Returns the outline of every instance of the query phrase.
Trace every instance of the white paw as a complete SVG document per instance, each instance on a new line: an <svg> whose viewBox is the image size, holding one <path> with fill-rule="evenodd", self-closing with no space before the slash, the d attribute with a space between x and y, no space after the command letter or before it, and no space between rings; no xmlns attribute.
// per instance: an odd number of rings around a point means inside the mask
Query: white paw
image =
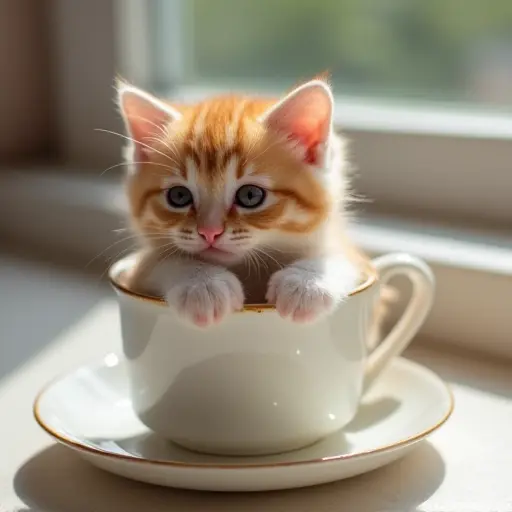
<svg viewBox="0 0 512 512"><path fill-rule="evenodd" d="M343 276L339 271L325 273L323 268L319 268L316 263L300 265L293 265L277 272L270 278L266 297L268 302L276 305L277 312L284 318L289 318L297 322L311 322L326 314L330 313L352 288L353 284L357 281L357 273L351 270Z"/></svg>
<svg viewBox="0 0 512 512"><path fill-rule="evenodd" d="M166 299L170 306L175 308L179 314L199 327L204 327L221 322L230 313L242 309L244 302L244 295L241 283L234 274L220 267L210 267L199 270L196 274L181 281L171 288L166 295Z"/></svg>
<svg viewBox="0 0 512 512"><path fill-rule="evenodd" d="M326 289L322 287L315 277L315 276L293 267L290 267L277 272L270 279L266 297L268 302L275 304L278 312L282 317L291 319L298 322L305 322L312 321L319 317L321 314L330 312L334 307L337 299Z"/></svg>

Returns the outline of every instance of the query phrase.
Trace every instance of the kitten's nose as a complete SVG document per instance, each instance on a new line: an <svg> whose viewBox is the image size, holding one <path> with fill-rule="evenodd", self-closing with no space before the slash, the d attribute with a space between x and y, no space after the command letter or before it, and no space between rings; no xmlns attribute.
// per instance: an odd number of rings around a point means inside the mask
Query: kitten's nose
<svg viewBox="0 0 512 512"><path fill-rule="evenodd" d="M213 244L216 239L224 232L224 228L220 226L208 226L206 227L198 227L197 231L209 244Z"/></svg>

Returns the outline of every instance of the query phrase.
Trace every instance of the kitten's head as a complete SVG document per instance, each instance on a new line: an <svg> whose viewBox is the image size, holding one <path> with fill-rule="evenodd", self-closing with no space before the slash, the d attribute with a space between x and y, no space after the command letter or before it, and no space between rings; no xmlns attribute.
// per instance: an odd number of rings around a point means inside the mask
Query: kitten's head
<svg viewBox="0 0 512 512"><path fill-rule="evenodd" d="M118 100L132 144L129 148L130 170L126 179L132 223L147 243L167 251L192 254L204 260L225 264L236 263L252 252L302 244L325 223L326 219L339 207L343 195L342 148L332 132L333 99L328 84L322 80L313 80L300 86L278 101L230 95L212 98L193 105L181 105L164 102L126 83L118 84Z"/></svg>

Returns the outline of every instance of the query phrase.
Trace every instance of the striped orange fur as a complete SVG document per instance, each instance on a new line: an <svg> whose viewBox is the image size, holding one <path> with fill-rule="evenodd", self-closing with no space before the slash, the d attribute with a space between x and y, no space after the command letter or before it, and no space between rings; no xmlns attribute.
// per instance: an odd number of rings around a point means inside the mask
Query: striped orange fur
<svg viewBox="0 0 512 512"><path fill-rule="evenodd" d="M118 84L120 106L132 143L129 149L130 170L125 181L132 223L148 249L147 267L153 265L156 256L183 255L196 260L230 268L238 275L257 258L266 271L266 277L261 277L264 286L274 271L300 260L335 256L363 271L370 261L351 241L346 232L347 170L344 140L334 132L332 124L333 99L325 75L295 87L284 98L272 99L232 94L215 96L193 104L181 104L159 99L124 82ZM246 297L254 298L250 283L243 283ZM260 299L266 293L260 288L256 295Z"/></svg>
<svg viewBox="0 0 512 512"><path fill-rule="evenodd" d="M231 95L212 98L192 106L175 106L183 116L177 125L160 131L146 141L151 147L137 172L128 178L127 187L134 223L140 232L165 232L171 229L188 229L196 227L198 209L179 212L171 211L162 204L161 192L168 188L172 176L180 176L185 182L192 178L198 187L214 195L221 193L234 178L250 180L254 177L269 183L268 188L275 198L272 204L263 209L242 215L235 209L226 209L223 220L229 228L251 227L260 230L271 229L291 233L310 233L331 213L333 202L331 195L306 165L295 158L289 150L287 142L266 131L257 120L274 102ZM194 176L190 176L192 168Z"/></svg>

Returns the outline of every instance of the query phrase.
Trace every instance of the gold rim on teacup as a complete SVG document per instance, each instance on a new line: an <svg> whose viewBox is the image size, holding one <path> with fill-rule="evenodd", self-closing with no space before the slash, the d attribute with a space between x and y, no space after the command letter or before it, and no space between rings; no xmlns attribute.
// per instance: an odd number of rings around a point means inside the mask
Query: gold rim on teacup
<svg viewBox="0 0 512 512"><path fill-rule="evenodd" d="M130 255L115 262L110 268L108 274L109 280L114 289L121 293L137 299L154 303L165 307L166 303L165 298L148 294L130 289L127 285L122 282L123 275L130 267L133 263L133 259L134 255ZM347 295L353 296L362 292L368 289L378 281L378 277L376 269L371 266L371 269L363 274L364 278L359 286L358 286ZM276 309L273 304L264 304L245 304L243 309L238 312L250 311L257 312Z"/></svg>

